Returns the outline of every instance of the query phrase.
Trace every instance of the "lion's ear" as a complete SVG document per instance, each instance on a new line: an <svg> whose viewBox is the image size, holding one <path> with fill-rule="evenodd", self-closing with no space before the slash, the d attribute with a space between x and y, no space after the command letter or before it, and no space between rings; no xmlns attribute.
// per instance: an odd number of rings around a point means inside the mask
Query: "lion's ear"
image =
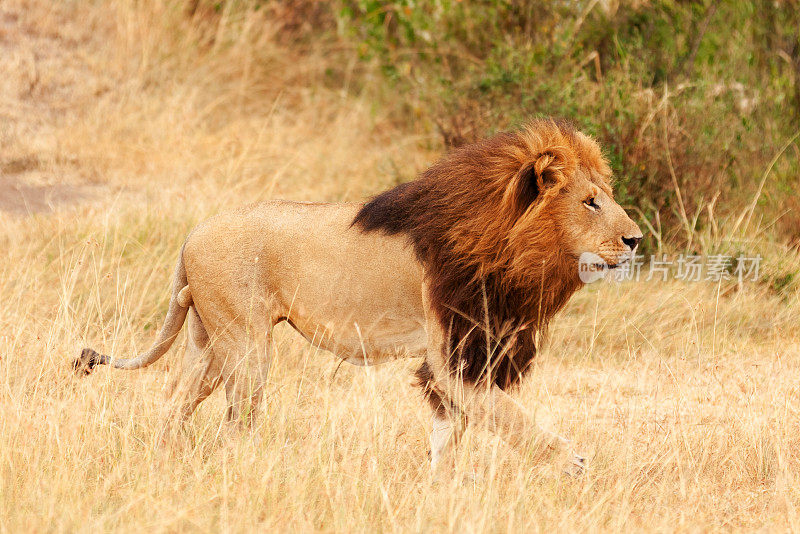
<svg viewBox="0 0 800 534"><path fill-rule="evenodd" d="M520 205L524 208L535 202L543 192L561 183L564 179L564 165L556 152L547 151L541 153L535 158L522 166L515 177L514 186L517 190L515 195Z"/></svg>

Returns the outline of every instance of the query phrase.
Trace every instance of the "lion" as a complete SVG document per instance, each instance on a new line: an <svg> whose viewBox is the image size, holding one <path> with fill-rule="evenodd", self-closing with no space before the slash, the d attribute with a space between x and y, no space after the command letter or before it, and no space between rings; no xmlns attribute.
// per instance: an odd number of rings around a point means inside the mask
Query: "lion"
<svg viewBox="0 0 800 534"><path fill-rule="evenodd" d="M270 200L217 215L193 229L179 253L166 320L152 348L133 359L116 359L85 348L73 365L79 374L87 374L99 363L122 369L139 369L154 363L171 347L188 315L188 347L181 373L182 393L169 404L170 420L184 421L217 386L224 385L228 404L226 420L248 426L262 397L271 362L273 327L284 320L313 344L354 365L372 365L405 357L422 358L416 379L432 410L433 423L430 438L430 463L433 471L450 455L467 422L482 422L517 450L561 454L566 468L583 470L584 459L571 449L569 440L538 427L509 393L531 367L537 344L551 319L583 284L579 275L580 254L591 252L598 260L590 267L600 273L630 262L643 233L613 198L610 169L596 141L564 122L540 118L515 131L500 134L450 152L415 179L380 194L365 203L325 204Z"/></svg>

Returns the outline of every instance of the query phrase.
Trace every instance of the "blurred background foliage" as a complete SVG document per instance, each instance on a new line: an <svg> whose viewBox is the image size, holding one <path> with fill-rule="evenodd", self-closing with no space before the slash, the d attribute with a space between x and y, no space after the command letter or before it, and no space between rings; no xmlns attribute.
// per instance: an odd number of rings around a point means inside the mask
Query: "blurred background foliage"
<svg viewBox="0 0 800 534"><path fill-rule="evenodd" d="M600 141L615 173L618 197L657 237L647 241L651 251L666 244L691 252L729 249L754 231L791 246L800 244L800 149L797 136L800 126L800 0L749 1L609 0L566 0L547 2L524 0L449 0L380 2L373 0L206 1L190 0L191 17L231 12L244 5L268 11L278 39L298 49L326 47L325 84L366 95L400 127L436 136L444 146L456 146L503 129L512 128L537 115L569 118Z"/></svg>

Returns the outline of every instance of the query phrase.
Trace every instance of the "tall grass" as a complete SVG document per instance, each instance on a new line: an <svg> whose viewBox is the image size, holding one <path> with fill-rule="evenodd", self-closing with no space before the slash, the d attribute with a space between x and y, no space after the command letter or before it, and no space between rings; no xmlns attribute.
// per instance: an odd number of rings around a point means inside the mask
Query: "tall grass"
<svg viewBox="0 0 800 534"><path fill-rule="evenodd" d="M184 3L12 0L0 6L0 14L13 13L22 32L18 44L44 54L38 63L39 93L10 100L19 129L12 150L43 162L53 176L74 172L106 194L70 208L23 218L2 215L0 278L0 528L5 531L350 531L791 530L798 528L800 445L798 439L800 350L798 293L761 284L655 283L592 285L578 295L554 324L536 367L515 396L543 424L569 436L590 459L587 476L578 480L563 479L553 465L518 455L480 428L469 430L459 451L459 468L451 482L436 482L429 477L426 455L429 412L411 381L412 362L402 361L373 368L338 367L334 356L312 348L288 328L280 328L264 414L250 434L229 434L222 424L225 401L217 394L203 403L181 439L164 445L157 440L165 385L183 354L184 338L152 368L130 374L102 368L86 381L74 378L69 363L81 347L92 344L121 357L148 346L164 316L169 275L184 236L195 223L227 207L274 197L321 200L355 200L411 177L442 152L438 134L408 128L392 110L374 103L385 83L362 66L332 61L349 50L347 42L289 40L280 32L298 21L278 17L260 3L199 4L192 15ZM745 240L754 239L775 269L797 270L797 257L752 231L767 228L754 217ZM716 225L691 230L696 239L718 244L732 226L715 215ZM12 62L8 77L28 82L29 66ZM62 48L72 51L65 63L46 55ZM329 72L353 72L350 82Z"/></svg>

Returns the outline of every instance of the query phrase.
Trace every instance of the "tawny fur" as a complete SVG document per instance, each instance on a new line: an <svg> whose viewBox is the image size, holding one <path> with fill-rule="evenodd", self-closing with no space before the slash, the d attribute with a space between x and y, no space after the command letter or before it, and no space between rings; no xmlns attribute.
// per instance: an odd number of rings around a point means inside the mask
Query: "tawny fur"
<svg viewBox="0 0 800 534"><path fill-rule="evenodd" d="M536 438L548 448L564 448L565 439L539 431L503 390L519 380L535 355L534 337L580 286L577 257L583 252L595 252L610 268L628 260L642 234L612 197L609 168L595 141L563 123L539 119L518 132L505 133L449 153L416 180L383 193L366 204L319 204L272 201L224 213L198 226L187 239L178 262L167 321L151 351L133 360L111 359L86 348L75 365L78 372L87 374L96 363L129 369L144 367L162 355L174 340L187 313L190 319L190 345L183 371L183 393L172 413L185 419L218 384L225 385L231 421L250 415L258 402L270 367L272 326L285 320L314 344L353 364L366 365L408 356L424 358L419 378L437 413L436 447L446 447L441 428L446 415L486 422L513 445L523 447Z"/></svg>

